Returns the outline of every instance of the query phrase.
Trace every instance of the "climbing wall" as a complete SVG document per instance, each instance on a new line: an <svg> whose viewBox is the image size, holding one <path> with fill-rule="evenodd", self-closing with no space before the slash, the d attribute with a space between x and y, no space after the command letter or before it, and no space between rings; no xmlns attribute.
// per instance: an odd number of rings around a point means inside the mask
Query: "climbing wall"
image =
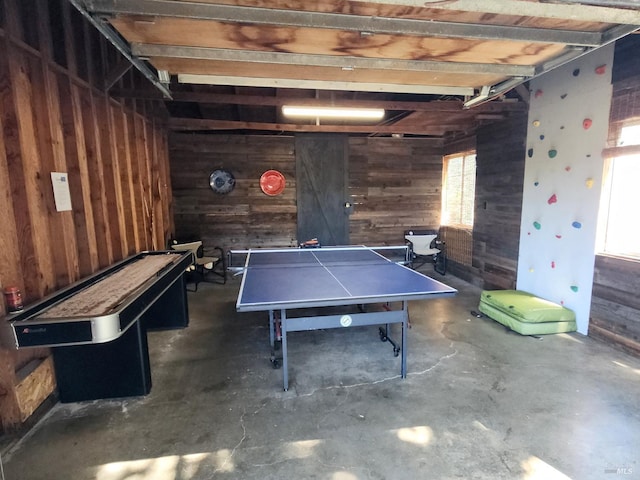
<svg viewBox="0 0 640 480"><path fill-rule="evenodd" d="M517 278L517 288L564 305L576 313L579 332L587 335L594 267L597 219L602 181L603 160L601 153L606 144L611 96L611 68L613 60L613 46L602 48L533 80L530 86L531 93L527 139L521 231Z"/></svg>

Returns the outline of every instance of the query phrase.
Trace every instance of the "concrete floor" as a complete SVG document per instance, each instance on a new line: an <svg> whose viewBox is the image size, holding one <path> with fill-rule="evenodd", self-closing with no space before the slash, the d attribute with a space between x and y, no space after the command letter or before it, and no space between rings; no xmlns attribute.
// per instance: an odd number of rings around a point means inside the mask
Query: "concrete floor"
<svg viewBox="0 0 640 480"><path fill-rule="evenodd" d="M227 285L201 284L198 293L189 293L191 325L184 330L149 333L153 388L147 397L56 405L26 436L3 450L2 459L5 480L71 480L322 479L330 480L501 479L591 479L640 478L640 360L578 334L546 336L540 340L511 333L490 319L473 317L469 312L477 307L480 290L453 277L434 276L459 289L456 298L411 302L407 379L399 379L400 359L393 356L390 345L379 340L375 326L289 334L291 389L282 391L282 370L273 369L269 362L267 314L234 312L239 279L234 277Z"/></svg>

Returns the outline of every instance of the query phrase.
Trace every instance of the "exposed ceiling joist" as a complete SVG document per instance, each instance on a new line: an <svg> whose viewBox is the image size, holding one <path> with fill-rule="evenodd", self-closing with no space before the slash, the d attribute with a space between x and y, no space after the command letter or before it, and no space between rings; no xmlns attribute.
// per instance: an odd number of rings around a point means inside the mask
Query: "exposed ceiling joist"
<svg viewBox="0 0 640 480"><path fill-rule="evenodd" d="M169 120L168 126L171 130L178 131L246 130L258 130L284 132L313 132L326 133L335 132L335 125L315 125L248 122L219 120L173 118ZM383 133L388 134L399 133L408 134L441 136L449 129L454 128L459 129L460 123L454 125L442 124L430 127L418 126L412 127L408 126L398 127L391 125L341 125L340 130L345 133Z"/></svg>
<svg viewBox="0 0 640 480"><path fill-rule="evenodd" d="M601 34L597 32L586 32L571 30L532 28L513 26L460 23L402 18L388 18L309 11L302 11L202 3L182 2L174 2L163 0L94 0L89 4L93 13L101 15L110 15L123 14L149 16L159 16L228 22L332 29L379 34L433 36L452 38L493 39L543 43L558 43L582 46L598 46L601 42Z"/></svg>
<svg viewBox="0 0 640 480"><path fill-rule="evenodd" d="M474 94L474 89L469 87L456 87L404 84L394 84L359 82L308 80L278 78L242 77L194 74L178 74L178 83L214 85L229 85L280 88L296 88L322 90L338 90L372 92L411 93L420 94L453 95L469 96Z"/></svg>
<svg viewBox="0 0 640 480"><path fill-rule="evenodd" d="M520 16L560 19L570 19L574 21L601 22L616 24L631 24L640 26L640 11L626 8L615 8L616 3L637 7L636 1L619 2L603 0L599 1L581 2L578 6L576 1L568 0L556 0L545 2L537 2L526 0L455 0L451 1L431 0L350 0L359 3L379 4L449 10Z"/></svg>
<svg viewBox="0 0 640 480"><path fill-rule="evenodd" d="M130 57L140 65L164 74L159 88L171 86L178 96L166 107L184 129L230 130L301 131L280 123L281 115L276 107L291 99L317 105L345 106L360 103L394 110L384 126L320 125L316 131L349 131L374 134L403 133L432 136L455 132L469 132L484 122L498 120L494 114L519 115L526 106L527 90L522 84L637 30L640 25L640 0L324 0L320 2L290 0L70 0L83 5L96 22L128 49ZM443 106L438 100L456 98L455 105ZM433 109L425 107L437 101ZM477 112L490 114L481 118Z"/></svg>
<svg viewBox="0 0 640 480"><path fill-rule="evenodd" d="M82 0L69 0L72 5L106 38L110 41L112 45L154 85L162 92L165 97L171 98L171 92L159 80L156 74L143 62L131 54L129 46L120 36L115 33L111 26L103 21L92 16L86 9Z"/></svg>
<svg viewBox="0 0 640 480"><path fill-rule="evenodd" d="M365 108L382 108L389 110L423 111L428 112L460 112L464 109L462 102L457 100L415 101L373 100L340 98L336 99L328 98L315 98L296 96L250 95L236 93L232 94L226 94L203 92L187 92L175 91L172 98L173 102L189 102L207 104L221 104L255 106L280 106L293 103L303 106L326 106L335 103L342 107ZM477 112L513 112L524 111L526 107L525 103L514 101L486 103L473 110ZM112 95L125 98L147 99L151 100L161 98L155 91L120 90L112 90Z"/></svg>
<svg viewBox="0 0 640 480"><path fill-rule="evenodd" d="M489 74L526 77L535 75L535 67L527 65L464 63L393 59L367 58L348 56L339 56L270 52L211 48L176 46L148 44L132 44L132 53L143 58L160 57L185 58L203 60L236 61L258 63L329 67L348 69L363 69L396 70L422 72L435 72Z"/></svg>

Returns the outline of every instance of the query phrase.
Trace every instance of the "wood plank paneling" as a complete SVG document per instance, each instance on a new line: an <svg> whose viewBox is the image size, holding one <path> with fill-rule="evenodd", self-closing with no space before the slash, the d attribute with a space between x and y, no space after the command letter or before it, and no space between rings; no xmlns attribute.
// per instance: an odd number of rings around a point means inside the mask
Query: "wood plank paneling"
<svg viewBox="0 0 640 480"><path fill-rule="evenodd" d="M498 288L507 289L515 287L517 268L525 161L526 115L479 129L477 135L477 170L473 237L474 235L473 267L477 268L484 288Z"/></svg>
<svg viewBox="0 0 640 480"><path fill-rule="evenodd" d="M640 289L640 263L639 259L624 258L602 255L596 255L589 328L588 335L615 347L638 356L640 355L640 298L637 293ZM637 119L640 115L640 63L637 52L640 45L640 37L632 35L616 43L612 73L613 95L610 117L609 141L611 146L616 145L619 126L624 120Z"/></svg>
<svg viewBox="0 0 640 480"><path fill-rule="evenodd" d="M404 244L404 230L438 228L440 223L441 203L442 153L443 143L438 139L379 138L351 138L349 144L349 187L354 207L350 228L351 242L355 244L384 244L393 245Z"/></svg>
<svg viewBox="0 0 640 480"><path fill-rule="evenodd" d="M210 246L219 245L226 250L252 247L296 245L296 183L294 137L275 137L175 134L170 137L171 179L175 204L175 232L179 239L198 238ZM404 244L403 231L412 228L430 228L439 225L442 165L441 140L422 139L357 138L349 138L349 194L355 207L349 221L350 243L380 244ZM268 169L276 169L285 174L287 185L282 195L269 198L259 188L259 176ZM209 174L217 168L228 168L236 178L236 188L228 195L218 195L212 192L208 184Z"/></svg>
<svg viewBox="0 0 640 480"><path fill-rule="evenodd" d="M55 61L74 65L79 58L81 75L101 84L100 74L108 66L99 55L104 49L98 33L84 26L82 17L67 2L35 0L19 5L18 0L2 0L2 4L10 14L0 28L0 209L3 213L0 234L0 287L16 286L22 290L25 303L30 303L134 252L165 245L171 226L171 193L164 121L144 116L116 101ZM55 381L48 350L43 348L15 350L0 348L0 422L3 430L17 429L53 389ZM56 212L50 172L68 172L72 212ZM134 233L138 221L125 218L128 211L141 212L142 236L135 238ZM140 134L130 144L127 140L128 125ZM152 211L163 221L160 228L152 230ZM127 169L133 162L137 168L135 181ZM159 195L152 195L150 187L155 184L162 186ZM42 366L34 369L22 368L31 362ZM149 148L148 141L152 136L158 148ZM0 317L5 315L5 303L0 301ZM51 35L51 22L56 22L55 35ZM120 61L110 50L110 61Z"/></svg>
<svg viewBox="0 0 640 480"><path fill-rule="evenodd" d="M640 261L601 255L596 255L594 281L590 314L589 335L636 355L640 355L640 302L637 293L640 289Z"/></svg>

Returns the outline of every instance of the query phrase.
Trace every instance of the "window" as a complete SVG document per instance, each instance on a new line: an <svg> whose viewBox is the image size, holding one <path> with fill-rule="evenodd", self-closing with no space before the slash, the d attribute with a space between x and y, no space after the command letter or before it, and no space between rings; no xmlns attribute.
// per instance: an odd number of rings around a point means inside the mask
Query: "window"
<svg viewBox="0 0 640 480"><path fill-rule="evenodd" d="M442 224L450 226L460 226L469 228L473 227L476 171L476 152L466 152L444 157L443 173Z"/></svg>
<svg viewBox="0 0 640 480"><path fill-rule="evenodd" d="M598 228L598 250L602 253L636 258L640 258L640 224L636 219L635 209L640 203L640 191L638 184L640 177L640 120L625 122L619 130L616 136L616 147L607 150L607 158L605 162L604 176Z"/></svg>

